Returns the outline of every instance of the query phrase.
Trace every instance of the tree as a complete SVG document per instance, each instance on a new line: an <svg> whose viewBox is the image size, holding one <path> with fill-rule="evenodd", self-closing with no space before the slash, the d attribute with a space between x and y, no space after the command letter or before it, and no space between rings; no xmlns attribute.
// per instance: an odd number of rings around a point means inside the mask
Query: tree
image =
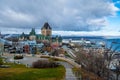
<svg viewBox="0 0 120 80"><path fill-rule="evenodd" d="M115 68L114 72L116 73L116 80L119 80L120 70L120 59L116 59L118 60L113 64Z"/></svg>
<svg viewBox="0 0 120 80"><path fill-rule="evenodd" d="M0 59L0 65L4 64L3 63L3 61L1 57Z"/></svg>
<svg viewBox="0 0 120 80"><path fill-rule="evenodd" d="M52 53L51 51L51 55L54 56L58 56L59 54L57 49L55 49Z"/></svg>
<svg viewBox="0 0 120 80"><path fill-rule="evenodd" d="M109 48L103 47L105 48L100 49L102 48L95 49L97 48L91 48L93 47L86 48L85 46L81 45L76 45L76 49L77 47L78 51L76 51L76 62L80 64L81 64L82 68L86 69L88 71L92 72L100 77L101 77L106 80L109 80L111 78L113 79L114 77L112 75L112 71L110 70L110 66L112 59L113 61L113 55L117 52L115 51L119 48L117 47L116 46L113 50L113 43Z"/></svg>

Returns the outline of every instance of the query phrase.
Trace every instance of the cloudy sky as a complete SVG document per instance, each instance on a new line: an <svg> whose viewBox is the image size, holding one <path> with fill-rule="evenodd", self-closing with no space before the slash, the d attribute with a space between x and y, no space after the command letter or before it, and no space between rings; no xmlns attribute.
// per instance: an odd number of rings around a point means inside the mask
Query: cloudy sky
<svg viewBox="0 0 120 80"><path fill-rule="evenodd" d="M92 35L99 36L103 35L104 36L120 36L120 0L0 0L0 29L1 33L23 33L21 32L29 33L31 29L31 28L35 28L37 33L39 34L40 32L40 30L44 23L47 22L49 23L53 30L53 34L64 35L73 35L78 36L82 35L82 36L86 35L87 36Z"/></svg>

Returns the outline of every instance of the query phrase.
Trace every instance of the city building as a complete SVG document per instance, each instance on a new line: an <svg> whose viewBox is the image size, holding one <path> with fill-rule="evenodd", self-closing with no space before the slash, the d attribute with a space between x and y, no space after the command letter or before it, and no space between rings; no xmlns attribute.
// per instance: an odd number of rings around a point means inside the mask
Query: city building
<svg viewBox="0 0 120 80"><path fill-rule="evenodd" d="M25 36L24 32L20 35L19 40L23 41L21 40L25 40Z"/></svg>
<svg viewBox="0 0 120 80"><path fill-rule="evenodd" d="M48 23L46 22L42 28L41 27L41 31L42 35L47 36L51 36L52 34L52 29Z"/></svg>
<svg viewBox="0 0 120 80"><path fill-rule="evenodd" d="M0 55L3 55L4 49L4 44L0 43Z"/></svg>
<svg viewBox="0 0 120 80"><path fill-rule="evenodd" d="M30 41L35 40L38 42L49 42L55 44L61 44L62 40L62 37L60 36L54 36L53 38L52 33L52 29L48 23L46 22L41 29L41 34L36 34L35 29L36 28L32 28L31 33L30 31L29 35L24 34L24 31L19 37L19 41L23 40L21 41L28 40L32 40Z"/></svg>
<svg viewBox="0 0 120 80"><path fill-rule="evenodd" d="M32 29L29 34L24 34L24 31L19 37L19 39L18 44L19 42L18 46L21 47L17 49L19 50L20 49L21 50L23 50L19 52L21 52L33 54L33 53L37 53L36 50L38 51L43 50L45 50L49 52L52 51L50 50L58 47L62 44L62 37L60 36L52 36L52 29L48 23L46 22L41 29L41 34L36 34L35 29L36 28L32 28ZM49 44L49 47L48 45L45 47L43 48L45 49L41 49L44 44L44 47L46 43L47 44Z"/></svg>
<svg viewBox="0 0 120 80"><path fill-rule="evenodd" d="M29 40L36 40L36 33L34 28L32 28L31 32L29 34Z"/></svg>

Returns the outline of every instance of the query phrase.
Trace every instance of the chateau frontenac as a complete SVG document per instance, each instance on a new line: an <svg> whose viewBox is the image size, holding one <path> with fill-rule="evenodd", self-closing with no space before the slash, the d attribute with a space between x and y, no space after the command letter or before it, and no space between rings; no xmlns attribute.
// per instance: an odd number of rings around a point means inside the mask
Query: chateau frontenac
<svg viewBox="0 0 120 80"><path fill-rule="evenodd" d="M61 43L62 41L62 37L60 36L54 36L53 38L52 33L52 29L48 23L46 22L41 29L41 34L36 34L35 29L36 28L32 28L31 32L28 34L30 35L24 34L24 31L19 37L19 39L20 41L29 40L33 41L34 40L42 42L49 42L53 43L56 42Z"/></svg>

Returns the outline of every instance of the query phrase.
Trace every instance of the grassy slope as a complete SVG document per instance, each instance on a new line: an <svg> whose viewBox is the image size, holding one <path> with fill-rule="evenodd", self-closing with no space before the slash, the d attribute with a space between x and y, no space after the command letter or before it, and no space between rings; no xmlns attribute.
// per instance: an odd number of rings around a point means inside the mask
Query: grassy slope
<svg viewBox="0 0 120 80"><path fill-rule="evenodd" d="M61 66L57 68L49 68L45 69L47 68L43 69L39 69L27 68L23 65L19 65L9 64L13 66L10 68L0 68L0 80L62 80L64 75L65 75L65 70L63 66Z"/></svg>

